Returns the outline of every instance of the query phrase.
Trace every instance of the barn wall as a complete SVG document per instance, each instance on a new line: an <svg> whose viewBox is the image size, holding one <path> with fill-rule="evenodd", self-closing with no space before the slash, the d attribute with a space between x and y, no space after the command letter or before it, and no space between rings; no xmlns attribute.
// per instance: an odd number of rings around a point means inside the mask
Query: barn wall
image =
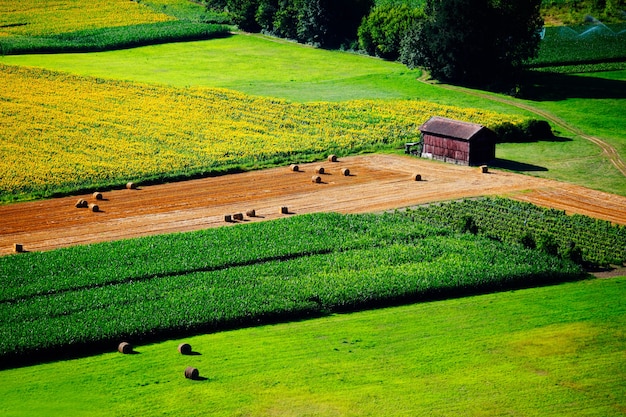
<svg viewBox="0 0 626 417"><path fill-rule="evenodd" d="M458 164L465 165L469 165L470 149L470 142L443 137L431 134L424 134L423 137L424 142L422 154L430 158Z"/></svg>

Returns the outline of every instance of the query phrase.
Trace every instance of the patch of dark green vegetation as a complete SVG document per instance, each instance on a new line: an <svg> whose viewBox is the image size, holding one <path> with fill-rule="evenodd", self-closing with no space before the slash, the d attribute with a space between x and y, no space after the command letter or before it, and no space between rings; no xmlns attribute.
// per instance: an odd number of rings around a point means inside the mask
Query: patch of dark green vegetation
<svg viewBox="0 0 626 417"><path fill-rule="evenodd" d="M58 53L91 52L112 50L175 42L202 40L229 36L230 26L177 20L164 22L118 27L94 29L36 37L5 37L0 40L0 55L10 55L40 53Z"/></svg>
<svg viewBox="0 0 626 417"><path fill-rule="evenodd" d="M543 251L566 259L570 259L581 265L591 268L607 267L626 263L626 226L615 225L607 221L596 219L581 215L567 215L564 211L539 207L532 204L501 198L482 198L480 199L469 199L409 209L404 213L417 221L440 227L448 226L458 231L466 231L495 240L510 243L518 243L527 248L537 248Z"/></svg>
<svg viewBox="0 0 626 417"><path fill-rule="evenodd" d="M165 235L43 252L27 253L0 258L0 318L0 368L52 359L80 356L110 349L122 340L145 343L179 336L279 321L295 320L343 311L350 311L575 280L587 276L582 268L573 262L518 243L506 243L469 233L458 233L449 228L431 226L413 216L398 213L359 215L331 214L297 216L270 222L260 222L183 234Z"/></svg>
<svg viewBox="0 0 626 417"><path fill-rule="evenodd" d="M563 26L546 28L545 37L540 43L539 56L535 59L530 61L529 66L535 68L550 69L554 71L554 67L569 67L574 66L578 67L595 65L591 69L599 70L597 65L603 65L614 64L610 69L614 68L616 63L622 63L622 69L626 64L626 24L617 24L607 25L597 22L586 25L573 27Z"/></svg>
<svg viewBox="0 0 626 417"><path fill-rule="evenodd" d="M136 3L144 5L150 8L156 12L168 15L180 20L205 23L226 24L231 24L231 20L227 13L213 11L206 8L201 1L184 1L172 2L169 4L164 4L150 0L134 0Z"/></svg>

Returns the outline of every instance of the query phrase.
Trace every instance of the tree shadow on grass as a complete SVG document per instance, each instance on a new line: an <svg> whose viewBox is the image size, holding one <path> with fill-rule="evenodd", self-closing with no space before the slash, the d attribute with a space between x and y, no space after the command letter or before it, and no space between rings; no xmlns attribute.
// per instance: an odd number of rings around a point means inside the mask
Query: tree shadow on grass
<svg viewBox="0 0 626 417"><path fill-rule="evenodd" d="M537 72L529 71L524 77L522 90L518 98L536 101L559 101L571 98L600 99L621 99L626 98L626 81L605 79L596 77L566 74Z"/></svg>

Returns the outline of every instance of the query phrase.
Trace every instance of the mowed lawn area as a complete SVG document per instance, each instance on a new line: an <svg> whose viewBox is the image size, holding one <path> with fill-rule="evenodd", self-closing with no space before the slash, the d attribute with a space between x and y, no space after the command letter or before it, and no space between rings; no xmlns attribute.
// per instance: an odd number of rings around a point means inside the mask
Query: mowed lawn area
<svg viewBox="0 0 626 417"><path fill-rule="evenodd" d="M80 359L0 371L0 413L4 416L58 415L63 416L149 416L166 415L189 416L493 416L512 415L535 416L623 416L626 409L626 305L625 301L626 278L595 279L552 286L418 304L203 335L146 346L135 346L136 355L123 355L116 352ZM198 368L199 380L184 379L186 366ZM177 345L183 342L191 344L193 355L179 355Z"/></svg>

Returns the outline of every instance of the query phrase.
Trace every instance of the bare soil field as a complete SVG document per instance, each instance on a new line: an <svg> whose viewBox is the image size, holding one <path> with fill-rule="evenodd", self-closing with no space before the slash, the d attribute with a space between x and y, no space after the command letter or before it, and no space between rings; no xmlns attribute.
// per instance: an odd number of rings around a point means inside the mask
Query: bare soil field
<svg viewBox="0 0 626 417"><path fill-rule="evenodd" d="M129 189L114 190L102 193L103 199L97 201L92 194L0 206L0 256L14 253L14 244L22 244L25 251L40 251L69 246L166 233L180 232L273 219L288 215L330 211L348 213L376 212L466 197L498 195L607 220L626 226L626 198L568 184L491 169L483 174L479 168L452 165L402 155L366 155L342 158L335 162L300 164L298 172L286 167ZM76 208L75 204L80 198L99 205L99 211L94 212L88 208ZM243 219L225 223L225 215L244 214ZM316 167L324 167L320 182L312 181ZM244 215L249 209L257 212L254 217ZM421 174L422 181L414 181L413 174ZM344 168L349 169L349 176L342 173ZM287 207L287 213L282 213L282 207Z"/></svg>

